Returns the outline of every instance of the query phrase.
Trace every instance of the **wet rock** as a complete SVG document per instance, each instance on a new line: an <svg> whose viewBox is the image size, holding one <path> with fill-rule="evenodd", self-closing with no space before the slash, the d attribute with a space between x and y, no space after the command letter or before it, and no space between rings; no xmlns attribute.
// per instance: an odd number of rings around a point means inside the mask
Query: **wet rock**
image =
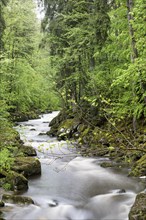
<svg viewBox="0 0 146 220"><path fill-rule="evenodd" d="M57 116L53 118L49 124L50 127L57 125L59 125L61 121L65 120L66 119L66 115L62 110Z"/></svg>
<svg viewBox="0 0 146 220"><path fill-rule="evenodd" d="M36 151L32 146L28 146L22 145L19 149L24 155L25 156L36 156L37 155Z"/></svg>
<svg viewBox="0 0 146 220"><path fill-rule="evenodd" d="M28 123L24 125L28 127L29 126L33 127L35 125ZM20 126L22 126L21 124Z"/></svg>
<svg viewBox="0 0 146 220"><path fill-rule="evenodd" d="M34 128L30 129L30 131L37 131L35 130L37 129Z"/></svg>
<svg viewBox="0 0 146 220"><path fill-rule="evenodd" d="M115 165L113 162L109 161L107 162L105 161L101 163L100 166L106 168L110 167L114 167Z"/></svg>
<svg viewBox="0 0 146 220"><path fill-rule="evenodd" d="M6 174L5 183L8 183L9 185L10 190L21 191L27 190L28 188L28 181L23 175L18 173L14 171L12 171Z"/></svg>
<svg viewBox="0 0 146 220"><path fill-rule="evenodd" d="M29 177L29 176L41 174L41 165L39 160L35 158L29 157L19 157L15 159L15 161L14 165L12 169L17 172L20 173L22 173L25 177Z"/></svg>
<svg viewBox="0 0 146 220"><path fill-rule="evenodd" d="M121 189L117 192L121 194L122 193L126 193L126 190L125 189Z"/></svg>
<svg viewBox="0 0 146 220"><path fill-rule="evenodd" d="M5 205L3 201L0 201L0 207L4 207Z"/></svg>
<svg viewBox="0 0 146 220"><path fill-rule="evenodd" d="M39 136L45 135L47 134L42 132L38 134L40 135Z"/></svg>
<svg viewBox="0 0 146 220"><path fill-rule="evenodd" d="M146 176L146 155L143 156L136 162L132 168L131 172L130 172L129 176L140 176L138 177L142 176Z"/></svg>
<svg viewBox="0 0 146 220"><path fill-rule="evenodd" d="M56 200L51 200L53 201L49 201L48 205L50 206L48 207L54 207L58 206L58 201Z"/></svg>
<svg viewBox="0 0 146 220"><path fill-rule="evenodd" d="M57 137L62 140L65 140L67 138L71 138L76 131L77 131L77 126L78 128L79 123L78 119L74 118L69 118L71 119L67 119L63 121L60 125L57 133Z"/></svg>
<svg viewBox="0 0 146 220"><path fill-rule="evenodd" d="M18 122L27 121L29 120L28 115L24 114L20 113L22 114L18 113L16 113L12 114L12 116L13 120Z"/></svg>
<svg viewBox="0 0 146 220"><path fill-rule="evenodd" d="M34 119L41 118L39 116L40 112L34 111L31 111L23 113L17 112L11 113L12 119L14 121L20 122L27 121L30 119Z"/></svg>
<svg viewBox="0 0 146 220"><path fill-rule="evenodd" d="M135 202L130 211L129 216L129 220L145 220L146 218L146 195L145 193L141 193L137 195Z"/></svg>
<svg viewBox="0 0 146 220"><path fill-rule="evenodd" d="M2 200L5 202L17 204L24 204L25 205L34 204L34 201L29 197L16 195L4 194L3 193Z"/></svg>
<svg viewBox="0 0 146 220"><path fill-rule="evenodd" d="M60 127L61 126L59 125L67 119L71 118L72 117L68 114L65 113L67 112L62 111L54 118L53 118L49 124L50 128L51 127L49 131L48 130L47 135L52 136L52 137L57 136L57 133Z"/></svg>

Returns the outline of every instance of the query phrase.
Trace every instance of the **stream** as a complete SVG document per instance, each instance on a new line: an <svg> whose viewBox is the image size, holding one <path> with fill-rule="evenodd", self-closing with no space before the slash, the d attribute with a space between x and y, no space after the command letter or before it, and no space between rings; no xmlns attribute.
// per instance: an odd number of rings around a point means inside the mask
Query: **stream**
<svg viewBox="0 0 146 220"><path fill-rule="evenodd" d="M128 219L128 214L137 194L138 193L143 190L142 186L138 180L127 177L127 170L116 168L101 168L100 163L109 159L107 158L89 158L83 157L79 154L77 152L74 146L69 141L59 141L55 138L50 137L44 134L49 130L49 123L58 113L57 111L52 113L42 115L40 119L32 120L25 122L20 122L16 128L25 144L33 146L37 151L37 156L41 162L42 172L41 176L37 176L29 179L29 190L21 195L29 196L34 200L35 204L26 206L8 204L6 205L11 207L10 210L6 212L5 217L6 220L82 220L124 220Z"/></svg>

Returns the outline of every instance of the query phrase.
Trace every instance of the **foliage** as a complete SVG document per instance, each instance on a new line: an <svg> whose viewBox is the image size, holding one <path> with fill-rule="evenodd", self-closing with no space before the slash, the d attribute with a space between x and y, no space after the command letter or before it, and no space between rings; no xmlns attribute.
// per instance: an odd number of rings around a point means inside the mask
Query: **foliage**
<svg viewBox="0 0 146 220"><path fill-rule="evenodd" d="M11 115L25 114L29 115L29 112L37 111L42 112L40 111L58 109L59 101L56 94L53 90L52 75L50 68L50 60L48 57L47 49L43 49L39 48L42 37L42 33L40 33L40 22L37 20L35 10L36 6L34 1L30 0L2 0L0 3L0 151L1 149L0 158L1 168L9 170L11 166L17 150L17 145L16 141L17 135L13 128L11 122L10 124Z"/></svg>
<svg viewBox="0 0 146 220"><path fill-rule="evenodd" d="M10 153L8 149L3 149L0 153L0 164L1 170L4 170L9 171L14 161L13 158L12 158Z"/></svg>
<svg viewBox="0 0 146 220"><path fill-rule="evenodd" d="M66 107L69 107L70 105L68 101L71 99L75 100L76 102L80 102L81 97L85 96L87 92L88 88L88 83L90 80L90 74L91 70L95 68L95 60L93 56L96 49L100 49L103 45L107 37L107 32L109 28L109 18L107 14L108 7L106 1L90 1L75 1L45 1L46 9L46 16L42 25L45 31L48 33L47 38L49 39L50 47L50 54L52 58L52 66L55 66L56 76L56 85L60 93ZM49 25L45 22L49 19Z"/></svg>
<svg viewBox="0 0 146 220"><path fill-rule="evenodd" d="M4 51L1 51L1 56L0 63L1 67L0 83L2 86L3 91L1 93L2 99L8 107L9 112L13 112L26 113L32 110L40 109L41 112L49 108L52 109L58 107L59 103L54 92L49 93L48 90L52 90L52 83L48 80L51 76L51 70L49 73L49 60L47 55L47 51L43 50L39 50L39 45L42 38L42 34L40 32L40 25L38 20L36 19L35 8L33 1L29 0L26 1L10 0L4 10L3 15L5 22L5 28L3 32ZM50 93L54 97L56 101L53 106L51 102Z"/></svg>

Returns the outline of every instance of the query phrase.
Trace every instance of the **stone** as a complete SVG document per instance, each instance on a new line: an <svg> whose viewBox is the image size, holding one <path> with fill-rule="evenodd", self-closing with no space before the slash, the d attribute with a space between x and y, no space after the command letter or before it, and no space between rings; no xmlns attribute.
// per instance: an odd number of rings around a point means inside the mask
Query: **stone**
<svg viewBox="0 0 146 220"><path fill-rule="evenodd" d="M15 195L7 194L3 194L2 199L4 202L18 204L24 204L25 205L34 204L34 202L30 197L24 196Z"/></svg>
<svg viewBox="0 0 146 220"><path fill-rule="evenodd" d="M130 211L129 216L129 220L145 220L146 218L146 193L141 193L137 195L136 198L135 202Z"/></svg>
<svg viewBox="0 0 146 220"><path fill-rule="evenodd" d="M56 200L51 200L53 201L49 201L48 205L50 206L48 207L54 207L58 206L58 201Z"/></svg>
<svg viewBox="0 0 146 220"><path fill-rule="evenodd" d="M31 146L20 145L22 146L18 149L25 155L23 156L36 156L37 154L35 149Z"/></svg>
<svg viewBox="0 0 146 220"><path fill-rule="evenodd" d="M8 183L10 186L10 190L21 191L27 190L28 188L28 181L23 175L18 173L14 171L10 171L10 172L6 174L5 183Z"/></svg>
<svg viewBox="0 0 146 220"><path fill-rule="evenodd" d="M126 190L125 189L121 189L117 192L121 194L122 193L126 193Z"/></svg>
<svg viewBox="0 0 146 220"><path fill-rule="evenodd" d="M41 173L41 166L40 162L37 158L29 157L18 157L14 159L16 160L15 161L13 166L12 169L17 172L22 174L26 177L37 175L40 175Z"/></svg>
<svg viewBox="0 0 146 220"><path fill-rule="evenodd" d="M62 122L61 123L58 129L57 136L59 139L60 140L64 140L68 138L71 138L73 135L77 130L78 124L79 126L79 121L75 118L69 118L71 119L67 119Z"/></svg>
<svg viewBox="0 0 146 220"><path fill-rule="evenodd" d="M38 134L40 135L39 136L45 135L47 134L42 132Z"/></svg>
<svg viewBox="0 0 146 220"><path fill-rule="evenodd" d="M138 177L142 176L146 176L146 155L143 156L136 162L132 168L131 172L130 172L129 176L138 176Z"/></svg>
<svg viewBox="0 0 146 220"><path fill-rule="evenodd" d="M3 201L0 201L0 207L4 207L5 205Z"/></svg>

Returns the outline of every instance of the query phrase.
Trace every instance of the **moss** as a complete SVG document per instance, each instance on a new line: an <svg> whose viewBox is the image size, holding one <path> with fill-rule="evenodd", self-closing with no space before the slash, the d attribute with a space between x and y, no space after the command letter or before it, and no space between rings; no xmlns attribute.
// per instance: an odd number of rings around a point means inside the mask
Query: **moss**
<svg viewBox="0 0 146 220"><path fill-rule="evenodd" d="M63 139L71 138L73 137L73 133L74 135L77 131L77 128L79 124L79 122L77 118L69 118L71 119L67 119L60 123L60 125L58 129L57 134L58 139L65 140Z"/></svg>
<svg viewBox="0 0 146 220"><path fill-rule="evenodd" d="M29 157L18 157L15 159L14 166L11 168L15 171L19 173L22 173L25 177L29 177L29 176L41 174L41 165L39 160L35 158Z"/></svg>
<svg viewBox="0 0 146 220"><path fill-rule="evenodd" d="M130 211L129 216L129 220L145 220L146 218L146 195L145 193L141 193L137 195L135 202Z"/></svg>
<svg viewBox="0 0 146 220"><path fill-rule="evenodd" d="M1 199L0 201L0 207L4 207L5 205L3 201Z"/></svg>
<svg viewBox="0 0 146 220"><path fill-rule="evenodd" d="M10 187L9 190L12 190L23 191L28 189L28 180L21 174L16 173L18 172L11 171L10 172L6 174L5 183L5 184L8 183Z"/></svg>
<svg viewBox="0 0 146 220"><path fill-rule="evenodd" d="M27 146L21 145L19 148L20 153L18 154L20 155L21 152L24 156L36 156L37 154L35 149L31 146Z"/></svg>
<svg viewBox="0 0 146 220"><path fill-rule="evenodd" d="M79 124L78 129L78 131L80 134L88 127L84 124Z"/></svg>
<svg viewBox="0 0 146 220"><path fill-rule="evenodd" d="M146 176L146 155L143 156L136 162L132 168L132 169L129 175L132 176Z"/></svg>
<svg viewBox="0 0 146 220"><path fill-rule="evenodd" d="M15 195L5 194L2 196L2 200L5 202L7 202L17 204L24 204L25 205L34 204L34 202L30 197Z"/></svg>
<svg viewBox="0 0 146 220"><path fill-rule="evenodd" d="M105 168L112 167L115 165L111 162L102 162L100 165L100 166Z"/></svg>
<svg viewBox="0 0 146 220"><path fill-rule="evenodd" d="M65 120L61 123L59 128L61 129L62 128L66 129L71 128L72 128L72 127L74 124L74 119L67 119Z"/></svg>

